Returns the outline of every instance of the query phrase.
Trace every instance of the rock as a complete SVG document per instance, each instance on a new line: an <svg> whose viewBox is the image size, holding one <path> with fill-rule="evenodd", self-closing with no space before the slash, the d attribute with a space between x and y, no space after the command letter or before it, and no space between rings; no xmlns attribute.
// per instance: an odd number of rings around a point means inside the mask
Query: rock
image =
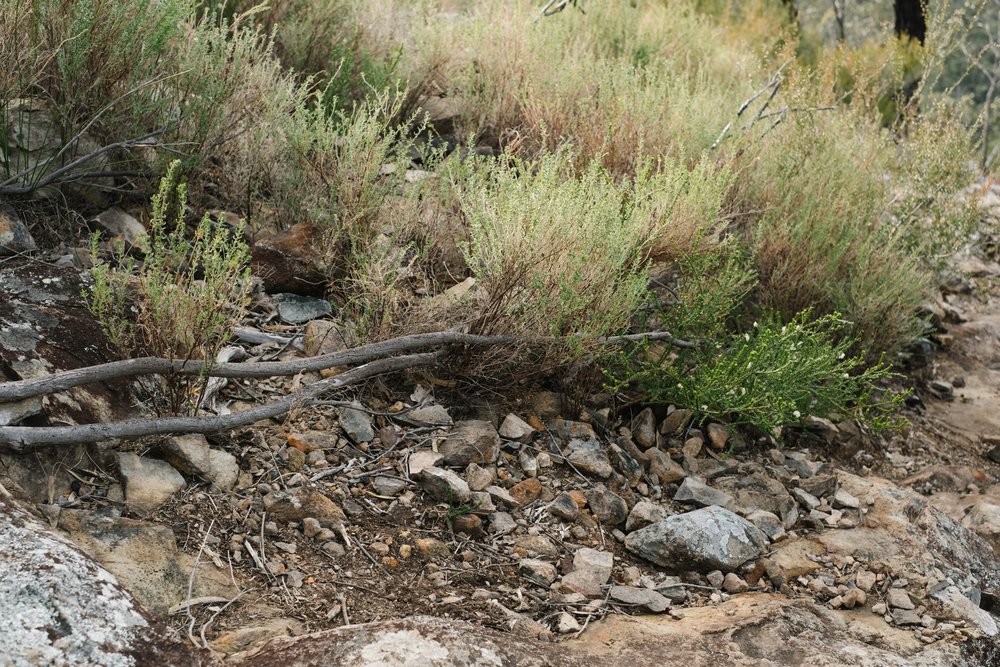
<svg viewBox="0 0 1000 667"><path fill-rule="evenodd" d="M734 573L731 572L726 574L723 581L722 588L727 592L733 594L743 593L749 590L749 586L747 582Z"/></svg>
<svg viewBox="0 0 1000 667"><path fill-rule="evenodd" d="M795 502L780 481L758 472L747 475L736 475L732 477L718 480L715 485L719 490L727 492L734 498L735 506L748 512L762 510L778 516L783 523L789 518L790 514L795 508Z"/></svg>
<svg viewBox="0 0 1000 667"><path fill-rule="evenodd" d="M580 509L570 495L564 492L558 495L548 507L549 513L556 517L569 522L575 521L579 515Z"/></svg>
<svg viewBox="0 0 1000 667"><path fill-rule="evenodd" d="M496 507L490 494L486 492L472 492L471 494L470 503L476 508L475 511L478 512L488 514L496 511Z"/></svg>
<svg viewBox="0 0 1000 667"><path fill-rule="evenodd" d="M913 625L921 625L921 615L915 611L911 610L893 609L891 612L893 623L900 626Z"/></svg>
<svg viewBox="0 0 1000 667"><path fill-rule="evenodd" d="M704 440L700 437L695 436L690 438L685 441L682 447L683 456L687 459L690 460L696 459L702 452L704 445Z"/></svg>
<svg viewBox="0 0 1000 667"><path fill-rule="evenodd" d="M676 462L665 452L659 449L648 449L644 455L649 463L649 467L650 473L658 479L661 485L671 484L685 479L687 473L680 464Z"/></svg>
<svg viewBox="0 0 1000 667"><path fill-rule="evenodd" d="M0 404L0 427L17 425L27 418L42 414L43 410L43 405L41 397L30 397L19 401Z"/></svg>
<svg viewBox="0 0 1000 667"><path fill-rule="evenodd" d="M482 537L485 533L483 529L481 518L475 514L466 514L456 517L452 522L453 530L457 533L464 533L469 536L475 538Z"/></svg>
<svg viewBox="0 0 1000 667"><path fill-rule="evenodd" d="M592 426L586 423L566 420L562 419L553 419L548 422L548 429L556 436L564 440L572 440L597 441L597 436Z"/></svg>
<svg viewBox="0 0 1000 667"><path fill-rule="evenodd" d="M792 490L792 494L803 508L807 510L815 510L822 504L818 498L800 488L796 488Z"/></svg>
<svg viewBox="0 0 1000 667"><path fill-rule="evenodd" d="M306 323L303 334L303 345L305 355L310 357L335 353L343 351L355 346L358 342L356 333L349 327L339 322L323 319L316 319Z"/></svg>
<svg viewBox="0 0 1000 667"><path fill-rule="evenodd" d="M133 216L117 207L111 207L94 217L92 221L98 226L113 237L123 239L128 246L139 246L141 241L147 234L146 228Z"/></svg>
<svg viewBox="0 0 1000 667"><path fill-rule="evenodd" d="M990 544L996 554L1000 557L1000 505L985 501L978 501L970 510L961 523L965 527L981 536Z"/></svg>
<svg viewBox="0 0 1000 667"><path fill-rule="evenodd" d="M518 564L518 571L521 576L538 585L547 588L557 579L558 575L556 568L550 563L541 560L524 558L520 560Z"/></svg>
<svg viewBox="0 0 1000 667"><path fill-rule="evenodd" d="M773 513L762 510L755 510L744 517L764 533L772 542L786 534L781 520Z"/></svg>
<svg viewBox="0 0 1000 667"><path fill-rule="evenodd" d="M573 616L566 612L560 612L557 617L556 622L556 631L560 634L569 634L581 631L581 626Z"/></svg>
<svg viewBox="0 0 1000 667"><path fill-rule="evenodd" d="M856 606L864 606L867 601L867 596L866 592L858 588L851 588L842 595L842 606L846 609L852 609Z"/></svg>
<svg viewBox="0 0 1000 667"><path fill-rule="evenodd" d="M494 485L486 488L485 491L494 501L510 507L515 507L520 504L517 499L512 496L506 489Z"/></svg>
<svg viewBox="0 0 1000 667"><path fill-rule="evenodd" d="M629 486L634 486L642 479L642 467L636 459L622 448L615 444L608 445L608 456L613 468L619 472L625 477L626 481Z"/></svg>
<svg viewBox="0 0 1000 667"><path fill-rule="evenodd" d="M861 590L866 593L870 593L878 579L875 573L864 569L857 571L855 578L855 585Z"/></svg>
<svg viewBox="0 0 1000 667"><path fill-rule="evenodd" d="M955 465L932 465L901 481L899 486L910 487L925 491L931 490L961 492L966 492L971 484L983 488L989 485L991 480L983 471L971 466Z"/></svg>
<svg viewBox="0 0 1000 667"><path fill-rule="evenodd" d="M113 574L101 567L70 542L47 528L19 506L0 496L0 604L4 610L2 662L11 665L136 665L138 655L144 664L192 666L206 663L207 655L184 644L161 622L139 605L135 597L120 585Z"/></svg>
<svg viewBox="0 0 1000 667"><path fill-rule="evenodd" d="M434 404L423 406L406 412L400 415L400 419L411 424L422 426L449 426L453 424L453 420L447 410L441 405Z"/></svg>
<svg viewBox="0 0 1000 667"><path fill-rule="evenodd" d="M482 491L491 485L495 480L495 473L492 468L484 468L475 463L470 463L465 471L465 479L471 491Z"/></svg>
<svg viewBox="0 0 1000 667"><path fill-rule="evenodd" d="M279 523L300 522L307 517L311 517L319 521L324 528L335 528L343 524L346 519L343 510L323 493L318 490L302 486L289 492L281 491L273 491L264 496L261 503L268 518Z"/></svg>
<svg viewBox="0 0 1000 667"><path fill-rule="evenodd" d="M338 411L339 423L341 428L344 432L353 442L357 444L370 442L374 438L375 434L371 424L371 419L368 413L352 407L340 407Z"/></svg>
<svg viewBox="0 0 1000 667"><path fill-rule="evenodd" d="M12 211L5 208L0 208L0 256L7 256L36 251L37 245L26 225L17 218Z"/></svg>
<svg viewBox="0 0 1000 667"><path fill-rule="evenodd" d="M726 446L731 436L729 429L722 425L717 423L710 423L707 428L707 435L711 447L717 451L722 451Z"/></svg>
<svg viewBox="0 0 1000 667"><path fill-rule="evenodd" d="M445 465L465 467L471 463L484 464L492 463L497 457L500 447L500 438L492 423L487 421L471 420L457 423L437 450L444 456L442 460Z"/></svg>
<svg viewBox="0 0 1000 667"><path fill-rule="evenodd" d="M271 296L277 306L278 315L282 321L291 324L302 324L331 314L333 308L327 300L290 293L278 293Z"/></svg>
<svg viewBox="0 0 1000 667"><path fill-rule="evenodd" d="M184 488L186 484L180 473L165 461L138 456L130 452L119 452L117 457L126 499L126 504L131 508L150 513L165 502L176 492Z"/></svg>
<svg viewBox="0 0 1000 667"><path fill-rule="evenodd" d="M510 496L520 505L525 505L535 501L540 497L543 491L543 486L540 481L535 478L528 478L510 488Z"/></svg>
<svg viewBox="0 0 1000 667"><path fill-rule="evenodd" d="M408 472L411 477L417 477L426 467L435 466L442 460L442 455L436 452L429 450L420 450L409 453L408 461Z"/></svg>
<svg viewBox="0 0 1000 667"><path fill-rule="evenodd" d="M716 589L721 589L726 577L720 570L715 570L705 575L709 585Z"/></svg>
<svg viewBox="0 0 1000 667"><path fill-rule="evenodd" d="M490 527L490 532L496 535L500 536L508 534L512 532L517 528L517 524L509 513L505 512L496 512L489 515Z"/></svg>
<svg viewBox="0 0 1000 667"><path fill-rule="evenodd" d="M169 437L163 446L166 459L178 469L189 475L200 477L211 483L213 489L218 491L231 489L236 485L239 474L239 468L235 457L230 453L210 447L205 437L199 433Z"/></svg>
<svg viewBox="0 0 1000 667"><path fill-rule="evenodd" d="M857 509L861 506L859 500L841 488L835 492L832 503L834 508L842 508Z"/></svg>
<svg viewBox="0 0 1000 667"><path fill-rule="evenodd" d="M674 500L706 506L715 505L722 507L730 508L734 506L734 499L729 495L691 477L687 477L674 495Z"/></svg>
<svg viewBox="0 0 1000 667"><path fill-rule="evenodd" d="M223 654L229 655L245 651L269 639L276 637L293 637L305 633L305 628L301 622L287 618L277 618L266 621L265 625L246 627L222 633L209 644L213 650Z"/></svg>
<svg viewBox="0 0 1000 667"><path fill-rule="evenodd" d="M562 578L561 585L570 590L592 597L602 595L602 586L607 583L611 576L613 565L613 554L585 547L575 551L573 562L573 570Z"/></svg>
<svg viewBox="0 0 1000 667"><path fill-rule="evenodd" d="M543 535L526 535L518 537L514 541L514 545L515 549L522 550L530 555L536 555L552 559L558 558L561 552L551 539Z"/></svg>
<svg viewBox="0 0 1000 667"><path fill-rule="evenodd" d="M307 538L312 538L317 536L321 532L322 528L320 522L316 519L312 517L307 517L302 520L303 532Z"/></svg>
<svg viewBox="0 0 1000 667"><path fill-rule="evenodd" d="M800 452L788 452L786 457L785 466L792 470L795 474L804 479L808 479L818 474L823 467L822 463L812 461L806 458L806 456Z"/></svg>
<svg viewBox="0 0 1000 667"><path fill-rule="evenodd" d="M453 504L467 502L471 496L471 492L467 483L454 472L433 466L429 466L422 469L418 477L419 484L427 493L436 499Z"/></svg>
<svg viewBox="0 0 1000 667"><path fill-rule="evenodd" d="M295 472L302 470L306 463L306 455L300 450L296 448L289 448L286 453L287 467L290 471Z"/></svg>
<svg viewBox="0 0 1000 667"><path fill-rule="evenodd" d="M634 554L659 565L677 570L692 569L699 571L723 570L731 572L744 563L760 556L767 543L765 534L744 519L726 509L716 506L712 506L683 514L673 516L628 534L625 543L626 548Z"/></svg>
<svg viewBox="0 0 1000 667"><path fill-rule="evenodd" d="M143 606L156 613L166 615L171 608L182 603L188 596L188 582L195 565L197 546L194 555L184 553L178 550L173 532L169 527L138 520L109 515L105 512L64 509L60 515L60 528L77 546L114 575L118 582L127 588ZM234 597L240 590L232 582L229 570L217 567L211 560L203 556L196 571L192 586L192 597L207 596ZM200 541L201 537L193 529L192 540Z"/></svg>
<svg viewBox="0 0 1000 667"><path fill-rule="evenodd" d="M632 423L631 429L633 438L636 444L643 449L647 449L656 446L656 424L655 417L651 408L646 408L636 416Z"/></svg>
<svg viewBox="0 0 1000 667"><path fill-rule="evenodd" d="M586 493L586 497L591 510L599 521L605 525L613 527L622 524L628 516L629 512L626 502L619 496L610 491L601 483Z"/></svg>
<svg viewBox="0 0 1000 667"><path fill-rule="evenodd" d="M451 551L446 544L434 538L416 538L414 544L418 553L423 559L448 559L451 555Z"/></svg>
<svg viewBox="0 0 1000 667"><path fill-rule="evenodd" d="M521 450L518 455L518 460L522 471L526 477L535 477L538 473L538 464L537 459L526 450Z"/></svg>
<svg viewBox="0 0 1000 667"><path fill-rule="evenodd" d="M671 604L669 599L654 590L629 586L618 586L610 588L610 598L618 602L632 606L643 608L653 613L660 613L667 610Z"/></svg>
<svg viewBox="0 0 1000 667"><path fill-rule="evenodd" d="M404 491L407 487L407 482L401 479L379 475L372 480L372 484L375 491L378 495L388 497L395 497Z"/></svg>
<svg viewBox="0 0 1000 667"><path fill-rule="evenodd" d="M605 480L612 475L613 469L609 459L598 440L588 440L574 439L569 442L568 447L571 452L567 458L572 465L583 472Z"/></svg>
<svg viewBox="0 0 1000 667"><path fill-rule="evenodd" d="M670 516L670 512L662 506L648 501L640 501L635 504L627 517L626 526L626 532L632 532L639 529L667 518Z"/></svg>
<svg viewBox="0 0 1000 667"><path fill-rule="evenodd" d="M674 435L687 425L692 416L692 411L685 409L676 409L668 414L666 418L661 422L659 432L665 435Z"/></svg>
<svg viewBox="0 0 1000 667"><path fill-rule="evenodd" d="M971 624L988 637L996 637L998 633L998 627L995 617L980 607L967 597L955 586L948 586L930 594L933 598L943 605L953 616L962 619Z"/></svg>
<svg viewBox="0 0 1000 667"><path fill-rule="evenodd" d="M798 485L802 490L816 498L828 497L835 492L837 485L837 478L833 475L815 475L799 481Z"/></svg>
<svg viewBox="0 0 1000 667"><path fill-rule="evenodd" d="M515 414L509 413L505 418L500 427L499 432L500 437L505 439L519 442L523 444L530 442L536 432L534 428Z"/></svg>
<svg viewBox="0 0 1000 667"><path fill-rule="evenodd" d="M261 279L264 291L270 294L281 293L291 293L318 296L322 296L325 291L327 283L325 268L318 263L316 249L319 245L320 232L310 223L299 223L268 239L258 240L251 248L251 258L250 267L253 273Z"/></svg>

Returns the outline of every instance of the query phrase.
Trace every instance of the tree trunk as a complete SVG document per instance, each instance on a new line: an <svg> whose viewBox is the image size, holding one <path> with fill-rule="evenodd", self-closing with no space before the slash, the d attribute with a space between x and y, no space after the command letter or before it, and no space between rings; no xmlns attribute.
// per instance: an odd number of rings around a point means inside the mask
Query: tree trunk
<svg viewBox="0 0 1000 667"><path fill-rule="evenodd" d="M918 40L920 44L924 44L927 27L923 0L894 0L895 30L897 37L906 37Z"/></svg>

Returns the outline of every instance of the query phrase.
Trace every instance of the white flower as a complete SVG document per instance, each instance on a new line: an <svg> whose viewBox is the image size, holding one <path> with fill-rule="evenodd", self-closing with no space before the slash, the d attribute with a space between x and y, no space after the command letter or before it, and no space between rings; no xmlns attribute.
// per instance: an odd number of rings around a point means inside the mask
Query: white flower
<svg viewBox="0 0 1000 667"><path fill-rule="evenodd" d="M702 411L706 411L708 410L708 406L706 405L702 405L701 408Z"/></svg>
<svg viewBox="0 0 1000 667"><path fill-rule="evenodd" d="M742 389L741 387L741 396L745 395L747 394L747 390L744 386Z"/></svg>
<svg viewBox="0 0 1000 667"><path fill-rule="evenodd" d="M682 383L678 383L677 386L678 389L683 389L683 385Z"/></svg>
<svg viewBox="0 0 1000 667"><path fill-rule="evenodd" d="M748 362L747 367L747 369L751 369L752 365L752 362Z"/></svg>
<svg viewBox="0 0 1000 667"><path fill-rule="evenodd" d="M844 379L849 379L850 376L849 373L844 373L843 376Z"/></svg>
<svg viewBox="0 0 1000 667"><path fill-rule="evenodd" d="M843 352L841 352L838 357L838 360L843 360L845 357L845 353Z"/></svg>
<svg viewBox="0 0 1000 667"><path fill-rule="evenodd" d="M759 325L758 322L755 321L753 324L754 329L755 328L758 328Z"/></svg>
<svg viewBox="0 0 1000 667"><path fill-rule="evenodd" d="M796 409L793 413L793 416L797 419L801 417L801 413L797 410Z"/></svg>
<svg viewBox="0 0 1000 667"><path fill-rule="evenodd" d="M749 333L745 333L745 339L748 343L749 342L751 338Z"/></svg>

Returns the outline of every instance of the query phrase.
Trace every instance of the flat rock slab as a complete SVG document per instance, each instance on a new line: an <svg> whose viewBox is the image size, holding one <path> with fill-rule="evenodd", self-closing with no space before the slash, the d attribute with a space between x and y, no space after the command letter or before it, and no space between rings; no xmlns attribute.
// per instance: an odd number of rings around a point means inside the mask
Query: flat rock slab
<svg viewBox="0 0 1000 667"><path fill-rule="evenodd" d="M279 317L285 322L292 324L302 324L332 314L332 307L327 300L290 293L280 293L272 295L272 299L276 302Z"/></svg>
<svg viewBox="0 0 1000 667"><path fill-rule="evenodd" d="M767 539L761 531L741 517L721 507L711 506L705 508L670 517L629 534L625 542L626 548L632 553L664 567L679 571L689 569L705 572L714 570L731 571L748 561L760 556L767 544Z"/></svg>

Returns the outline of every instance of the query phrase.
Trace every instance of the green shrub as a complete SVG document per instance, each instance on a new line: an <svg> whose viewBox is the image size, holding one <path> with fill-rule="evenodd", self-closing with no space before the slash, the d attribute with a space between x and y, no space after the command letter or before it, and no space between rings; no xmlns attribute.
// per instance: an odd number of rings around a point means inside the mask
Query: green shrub
<svg viewBox="0 0 1000 667"><path fill-rule="evenodd" d="M851 354L850 324L835 314L814 318L804 311L785 324L779 318L769 317L733 337L701 341L697 351L670 354L670 358L650 356L648 347L630 353L624 357L628 380L644 390L651 401L673 403L692 409L699 419L713 419L736 425L752 427L768 435L781 426L801 424L807 416L838 419L855 417L877 431L896 425L892 415L901 403L903 395L880 392L878 386L893 375L882 361L870 364L864 357Z"/></svg>
<svg viewBox="0 0 1000 667"><path fill-rule="evenodd" d="M145 353L180 361L201 360L206 371L212 366L219 350L228 340L248 308L252 291L248 249L242 238L243 227L232 230L214 224L209 216L202 217L190 238L185 220L186 186L179 182L179 163L175 161L170 167L152 201L152 217L142 250L144 258L140 263L119 242L108 262L97 258L97 237L92 241L95 259L92 291L86 297L89 307L99 319L110 341L125 355ZM196 413L206 378L175 376L166 378L167 408L174 413Z"/></svg>

